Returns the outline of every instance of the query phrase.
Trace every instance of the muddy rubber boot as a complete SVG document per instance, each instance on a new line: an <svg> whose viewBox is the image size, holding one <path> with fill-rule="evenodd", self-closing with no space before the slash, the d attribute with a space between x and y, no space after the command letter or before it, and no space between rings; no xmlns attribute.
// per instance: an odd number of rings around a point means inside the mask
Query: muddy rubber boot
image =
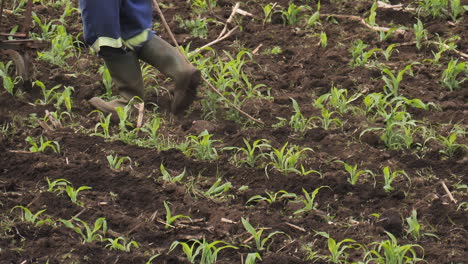
<svg viewBox="0 0 468 264"><path fill-rule="evenodd" d="M152 65L165 75L171 77L175 82L174 98L171 104L171 112L176 115L182 114L193 102L196 96L196 90L201 80L201 75L199 70L188 62L182 54L174 47L158 36L152 36L138 51L138 57L142 60Z"/></svg>
<svg viewBox="0 0 468 264"><path fill-rule="evenodd" d="M117 92L123 98L114 100L107 102L98 97L94 97L89 100L89 103L98 109L106 113L112 113L112 120L118 120L118 116L115 110L116 107L125 107L129 101L134 97L137 96L143 99L144 88L141 70L139 62L135 52L131 51L126 52L120 49L116 49L108 47L102 47L100 54L104 59L107 67L108 68Z"/></svg>

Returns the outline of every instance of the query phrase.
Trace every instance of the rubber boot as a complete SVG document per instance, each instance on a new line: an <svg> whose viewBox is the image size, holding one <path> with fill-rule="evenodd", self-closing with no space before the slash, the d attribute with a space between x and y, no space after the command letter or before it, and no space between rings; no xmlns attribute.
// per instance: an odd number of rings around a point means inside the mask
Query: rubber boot
<svg viewBox="0 0 468 264"><path fill-rule="evenodd" d="M199 85L201 79L201 75L199 70L188 62L184 56L174 47L161 38L154 35L138 50L138 57L142 60L152 65L165 75L171 77L175 82L174 97L171 106L171 112L176 115L182 114L192 103L195 99L197 86Z"/></svg>
<svg viewBox="0 0 468 264"><path fill-rule="evenodd" d="M107 102L98 97L94 97L88 101L89 103L98 109L106 113L112 113L112 120L118 120L118 116L115 109L118 107L125 107L129 101L134 97L137 96L143 99L144 88L141 70L139 62L135 52L131 51L126 52L120 49L115 49L107 47L103 47L100 54L104 59L113 81L116 90L122 98Z"/></svg>

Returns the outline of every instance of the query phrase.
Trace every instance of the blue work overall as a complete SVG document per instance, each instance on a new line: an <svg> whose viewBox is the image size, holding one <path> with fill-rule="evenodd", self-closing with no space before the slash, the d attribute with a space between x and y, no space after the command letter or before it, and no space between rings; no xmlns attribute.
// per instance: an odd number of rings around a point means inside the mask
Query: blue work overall
<svg viewBox="0 0 468 264"><path fill-rule="evenodd" d="M132 49L140 47L155 33L152 30L152 5L151 0L79 0L84 28L84 36L86 43L98 53L101 46L106 46L114 48L119 48L126 47Z"/></svg>

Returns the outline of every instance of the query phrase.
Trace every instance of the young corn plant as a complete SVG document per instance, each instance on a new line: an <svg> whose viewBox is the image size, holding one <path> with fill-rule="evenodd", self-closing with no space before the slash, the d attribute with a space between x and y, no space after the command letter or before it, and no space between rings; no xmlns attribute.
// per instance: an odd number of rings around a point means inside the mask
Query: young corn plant
<svg viewBox="0 0 468 264"><path fill-rule="evenodd" d="M411 216L405 218L407 226L406 231L407 235L411 235L416 241L420 239L423 236L431 236L436 238L440 238L439 237L432 233L422 232L422 226L419 222L417 214L417 211L413 209L412 212Z"/></svg>
<svg viewBox="0 0 468 264"><path fill-rule="evenodd" d="M250 167L255 167L258 161L268 156L268 154L263 152L263 151L272 149L268 141L264 139L260 139L253 141L251 145L247 139L243 138L243 140L245 147L226 147L222 149L228 151L234 150L235 152L231 160L238 166L242 164L246 164Z"/></svg>
<svg viewBox="0 0 468 264"><path fill-rule="evenodd" d="M418 63L414 63L407 65L403 70L399 71L396 75L387 68L382 69L382 73L386 74L387 75L382 75L382 79L385 83L384 90L386 94L390 94L396 97L399 95L399 90L400 84L403 79L404 74L407 73L411 76L413 76L412 66Z"/></svg>
<svg viewBox="0 0 468 264"><path fill-rule="evenodd" d="M300 13L304 11L304 10L309 9L309 7L304 5L298 6L293 3L290 3L287 9L282 10L281 13L283 19L283 23L286 25L295 25L299 24L302 19L303 21L304 16Z"/></svg>
<svg viewBox="0 0 468 264"><path fill-rule="evenodd" d="M49 149L56 153L60 153L60 146L58 142L57 141L53 141L47 140L47 138L40 136L39 139L39 143L37 140L30 136L29 135L26 139L26 143L27 141L31 146L28 151L35 153L36 152L46 152L48 148Z"/></svg>
<svg viewBox="0 0 468 264"><path fill-rule="evenodd" d="M352 56L352 60L350 62L350 66L354 68L354 67L359 66L365 66L373 55L375 55L375 52L379 51L381 49L376 48L365 51L365 49L369 46L366 44L361 40L358 40L354 42L349 50Z"/></svg>
<svg viewBox="0 0 468 264"><path fill-rule="evenodd" d="M307 18L306 27L313 27L317 25L321 25L320 20L320 14L321 4L319 0L317 3L317 10L312 15Z"/></svg>
<svg viewBox="0 0 468 264"><path fill-rule="evenodd" d="M325 108L325 104L326 105L330 106L337 110L338 113L343 114L347 113L351 108L351 103L358 99L363 94L358 93L348 97L348 89L339 89L334 86L330 89L330 92L324 94L314 101L314 106L318 108Z"/></svg>
<svg viewBox="0 0 468 264"><path fill-rule="evenodd" d="M112 114L107 114L109 115L105 116L104 113L98 110L94 110L93 112L97 112L98 113L100 117L100 121L95 125L94 129L94 133L90 134L93 136L99 136L107 139L111 138L110 131L111 118ZM98 133L99 129L103 130L100 133L99 131Z"/></svg>
<svg viewBox="0 0 468 264"><path fill-rule="evenodd" d="M199 14L204 13L211 10L212 8L216 7L217 3L217 0L191 0L187 1L190 2L192 8L194 8L194 11Z"/></svg>
<svg viewBox="0 0 468 264"><path fill-rule="evenodd" d="M75 232L80 235L82 239L82 243L91 243L97 240L102 242L103 238L103 235L105 235L107 231L107 222L105 218L101 217L96 220L93 227L89 226L86 222L78 218L73 218L70 220L60 219L59 221L63 223L66 227L71 229Z"/></svg>
<svg viewBox="0 0 468 264"><path fill-rule="evenodd" d="M460 0L451 0L450 3L450 17L451 17L453 21L457 21L458 18L467 10L468 10L468 6L466 5L462 5Z"/></svg>
<svg viewBox="0 0 468 264"><path fill-rule="evenodd" d="M384 56L387 62L388 61L389 61L391 56L394 51L398 52L398 50L397 49L393 49L398 45L394 43L387 46L388 47L384 50L381 50L381 51Z"/></svg>
<svg viewBox="0 0 468 264"><path fill-rule="evenodd" d="M266 198L265 196L257 195L252 196L246 203L247 204L252 203L256 203L264 201L270 204L283 200L288 199L296 199L297 195L294 193L290 193L283 190L279 190L281 191L275 192L265 191L266 195Z"/></svg>
<svg viewBox="0 0 468 264"><path fill-rule="evenodd" d="M118 157L118 155L116 154L114 155L107 155L106 158L109 164L110 168L117 171L121 169L124 162L127 161L131 164L132 161L130 157L127 156L123 157Z"/></svg>
<svg viewBox="0 0 468 264"><path fill-rule="evenodd" d="M190 221L192 220L189 216L181 215L182 214L173 216L170 208L167 202L165 201L163 201L164 206L166 211L166 216L165 227L166 229L173 228L174 228L173 224L177 219L184 218L189 219Z"/></svg>
<svg viewBox="0 0 468 264"><path fill-rule="evenodd" d="M277 3L269 3L263 6L262 5L263 15L263 25L265 25L267 23L271 23L272 19L272 15L277 12L278 12L277 7L278 7Z"/></svg>
<svg viewBox="0 0 468 264"><path fill-rule="evenodd" d="M440 150L439 152L449 158L453 158L458 149L468 149L468 146L463 144L456 143L459 133L455 131L448 136L446 137L440 135L437 137L438 141L443 145L444 149Z"/></svg>
<svg viewBox="0 0 468 264"><path fill-rule="evenodd" d="M147 134L149 138L150 142L154 143L152 145L158 146L160 145L161 137L159 130L163 121L161 117L155 117L151 119L151 121L146 123L141 129L141 131Z"/></svg>
<svg viewBox="0 0 468 264"><path fill-rule="evenodd" d="M35 86L39 86L41 89L43 97L43 99L40 99L36 100L36 102L37 104L46 105L51 103L57 96L57 92L55 91L61 87L61 85L60 84L53 87L54 88L49 89L46 87L44 83L38 80L37 80L31 85Z"/></svg>
<svg viewBox="0 0 468 264"><path fill-rule="evenodd" d="M390 168L387 166L382 169L384 180L384 184L383 189L387 192L393 191L394 189L395 188L391 186L395 179L399 176L403 176L407 178L410 183L411 181L411 180L407 173L405 171L401 170L397 170L392 172Z"/></svg>
<svg viewBox="0 0 468 264"><path fill-rule="evenodd" d="M24 221L34 225L36 227L37 227L46 223L53 223L53 221L49 218L42 220L39 219L39 216L46 211L46 209L40 210L36 213L32 213L27 207L21 206L16 206L12 208L10 212L15 211L13 210L17 209L21 210L21 217L22 221Z"/></svg>
<svg viewBox="0 0 468 264"><path fill-rule="evenodd" d="M343 124L343 122L338 118L332 118L332 115L336 113L334 111L330 112L330 111L324 108L322 108L321 112L321 116L315 116L311 117L311 120L313 120L317 119L321 123L321 127L326 130L330 129L333 124L337 126L337 127L341 127Z"/></svg>
<svg viewBox="0 0 468 264"><path fill-rule="evenodd" d="M327 238L327 243L329 254L328 256L323 256L324 259L329 263L334 263L338 264L345 263L349 263L347 260L349 256L349 254L345 251L348 249L354 249L361 246L357 245L355 240L347 238L342 240L338 243L335 239L331 238L329 234L325 232L316 232L318 236L319 235L324 237Z"/></svg>
<svg viewBox="0 0 468 264"><path fill-rule="evenodd" d="M112 95L112 88L113 84L112 82L112 78L110 74L109 70L105 65L101 65L98 71L101 74L102 78L102 84L103 84L106 91L105 94L106 97L111 97Z"/></svg>
<svg viewBox="0 0 468 264"><path fill-rule="evenodd" d="M188 146L184 153L185 155L194 157L201 160L215 160L218 158L218 154L216 148L212 145L220 140L212 140L211 137L214 136L205 130L198 135L199 136L191 135L188 138Z"/></svg>
<svg viewBox="0 0 468 264"><path fill-rule="evenodd" d="M248 253L244 261L243 262L243 263L248 264L255 264L257 259L261 261L262 261L261 255L257 252L253 253Z"/></svg>
<svg viewBox="0 0 468 264"><path fill-rule="evenodd" d="M294 173L301 174L301 172L298 168L299 162L302 157L304 152L309 151L314 151L310 148L303 148L301 149L297 146L288 147L289 142L287 142L279 149L273 148L269 155L271 160L265 168L266 174L268 178L268 165L272 165L273 169L274 168L285 175L290 173Z"/></svg>
<svg viewBox="0 0 468 264"><path fill-rule="evenodd" d="M273 237L280 234L283 234L287 236L284 232L279 231L275 231L270 233L265 237L263 237L263 232L266 230L263 228L255 229L247 220L242 217L241 220L242 223L247 232L251 234L254 240L256 249L259 251L269 250L269 248L274 241L273 242Z"/></svg>
<svg viewBox="0 0 468 264"><path fill-rule="evenodd" d="M196 263L212 264L217 261L217 257L220 251L228 248L237 249L238 248L226 242L222 241L207 242L205 238L203 238L203 242L197 239L192 239L187 242L174 241L169 248L169 252L173 251L176 248L180 245L187 258L190 263ZM225 244L219 247L218 244ZM197 258L199 260L197 263Z"/></svg>
<svg viewBox="0 0 468 264"><path fill-rule="evenodd" d="M202 193L204 196L210 199L215 199L220 198L232 188L232 183L230 182L226 182L222 184L222 180L223 179L219 178L214 183L208 190Z"/></svg>
<svg viewBox="0 0 468 264"><path fill-rule="evenodd" d="M0 77L2 78L3 82L3 87L6 91L12 95L14 95L17 93L14 91L15 85L16 85L21 81L21 77L17 76L13 78L9 75L9 69L13 62L11 61L6 62L8 63L0 62Z"/></svg>
<svg viewBox="0 0 468 264"><path fill-rule="evenodd" d="M69 67L66 60L73 57L78 57L79 53L75 46L78 41L72 36L67 33L65 26L59 25L56 29L53 37L51 41L51 49L47 51L41 52L37 51L38 59L40 59L60 67Z"/></svg>
<svg viewBox="0 0 468 264"><path fill-rule="evenodd" d="M358 181L360 176L363 175L367 174L370 175L375 178L375 177L374 173L370 170L358 170L358 165L356 164L353 166L343 161L336 161L343 164L346 171L348 172L349 176L347 180L350 184L355 185L356 185Z"/></svg>
<svg viewBox="0 0 468 264"><path fill-rule="evenodd" d="M456 49L457 45L456 46L456 41L460 40L460 37L456 35L452 37L445 40L442 40L440 36L436 34L438 41L434 42L439 50L437 52L431 51L433 55L434 59L427 59L434 64L437 64L441 58L443 53Z"/></svg>
<svg viewBox="0 0 468 264"><path fill-rule="evenodd" d="M84 190L88 190L92 189L91 187L87 186L82 186L76 189L70 185L66 185L65 187L65 191L73 203L77 204L79 206L84 206L83 202L78 201L78 193Z"/></svg>
<svg viewBox="0 0 468 264"><path fill-rule="evenodd" d="M73 102L71 97L73 92L75 91L73 87L69 86L65 86L63 91L61 92L57 92L56 95L57 103L56 101L55 107L60 111L63 106L65 107L66 111L70 113L72 110L72 106Z"/></svg>
<svg viewBox="0 0 468 264"><path fill-rule="evenodd" d="M186 175L186 169L184 168L183 172L176 176L172 176L165 168L162 162L160 165L160 171L162 175L162 179L166 182L176 183L181 181Z"/></svg>
<svg viewBox="0 0 468 264"><path fill-rule="evenodd" d="M301 209L295 211L294 213L295 215L297 214L306 213L316 209L316 206L315 199L319 191L324 188L327 188L331 190L332 189L328 186L321 186L317 188L309 194L304 188L302 190L304 194L304 198L297 202L302 202L304 205L305 206Z"/></svg>
<svg viewBox="0 0 468 264"><path fill-rule="evenodd" d="M417 10L418 14L426 17L431 15L433 19L438 18L446 18L448 14L449 2L451 0L423 0L417 2L418 4Z"/></svg>
<svg viewBox="0 0 468 264"><path fill-rule="evenodd" d="M48 180L50 179L46 177L46 182L47 180L48 187L47 191L50 192L54 193L55 192L60 192L64 190L66 186L71 185L71 184L72 183L65 179L59 179L52 181Z"/></svg>
<svg viewBox="0 0 468 264"><path fill-rule="evenodd" d="M377 1L374 1L373 5L372 5L369 13L369 17L366 20L367 23L372 26L377 26L376 19L376 15L377 15L376 11L378 7L378 5Z"/></svg>
<svg viewBox="0 0 468 264"><path fill-rule="evenodd" d="M109 238L104 239L104 241L110 242L104 246L106 247L104 248L109 248L112 250L117 250L125 252L130 252L132 247L136 248L136 249L140 248L139 244L135 241L133 240L128 242L126 241L128 240L123 237L119 237L115 239Z"/></svg>
<svg viewBox="0 0 468 264"><path fill-rule="evenodd" d="M461 89L461 84L465 82L468 78L468 65L464 62L462 62L458 63L458 59L451 59L448 64L446 69L443 71L440 82L451 91L457 90ZM461 78L461 80L456 79L460 74L465 75L465 76Z"/></svg>
<svg viewBox="0 0 468 264"><path fill-rule="evenodd" d="M208 36L209 31L208 26L208 22L212 22L216 20L198 17L194 19L189 19L183 20L181 17L177 16L176 19L179 23L179 27L187 30L194 37L196 37L206 39Z"/></svg>
<svg viewBox="0 0 468 264"><path fill-rule="evenodd" d="M427 40L428 31L425 29L423 24L419 18L417 23L413 25L414 33L415 33L416 45L416 46L419 51L422 47L423 41Z"/></svg>
<svg viewBox="0 0 468 264"><path fill-rule="evenodd" d="M385 232L390 239L378 242L371 243L374 247L373 249L366 253L364 258L366 262L364 263L389 264L409 264L418 263L424 261L423 257L419 257L416 249L424 250L420 245L416 244L411 244L399 245L397 240L395 236L389 232L385 231Z"/></svg>
<svg viewBox="0 0 468 264"><path fill-rule="evenodd" d="M312 119L313 118L306 118L301 112L299 105L295 99L291 98L289 99L291 99L294 111L295 114L290 117L289 125L293 130L293 131L301 134L302 136L310 127L310 123Z"/></svg>

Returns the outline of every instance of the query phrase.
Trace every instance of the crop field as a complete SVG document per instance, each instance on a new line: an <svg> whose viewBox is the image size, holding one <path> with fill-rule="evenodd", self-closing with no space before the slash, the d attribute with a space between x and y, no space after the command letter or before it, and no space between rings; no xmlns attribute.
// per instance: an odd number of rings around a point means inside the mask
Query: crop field
<svg viewBox="0 0 468 264"><path fill-rule="evenodd" d="M138 98L119 111L119 122L92 108L88 101L92 97L115 98L110 75L102 60L84 42L78 0L33 0L30 39L44 41L44 47L23 51L29 56L30 80L18 77L18 61L4 53L0 54L0 234L0 263L203 263L247 264L328 263L401 264L406 263L468 263L468 16L466 0L373 1L369 0L254 0L159 0L159 6L183 53L202 73L204 80L199 88L196 101L181 118L169 114L173 82L149 65L141 64L146 89L144 111L136 109ZM27 0L5 1L0 33L16 33L23 19ZM170 35L156 9L153 14L155 32L172 44Z"/></svg>

